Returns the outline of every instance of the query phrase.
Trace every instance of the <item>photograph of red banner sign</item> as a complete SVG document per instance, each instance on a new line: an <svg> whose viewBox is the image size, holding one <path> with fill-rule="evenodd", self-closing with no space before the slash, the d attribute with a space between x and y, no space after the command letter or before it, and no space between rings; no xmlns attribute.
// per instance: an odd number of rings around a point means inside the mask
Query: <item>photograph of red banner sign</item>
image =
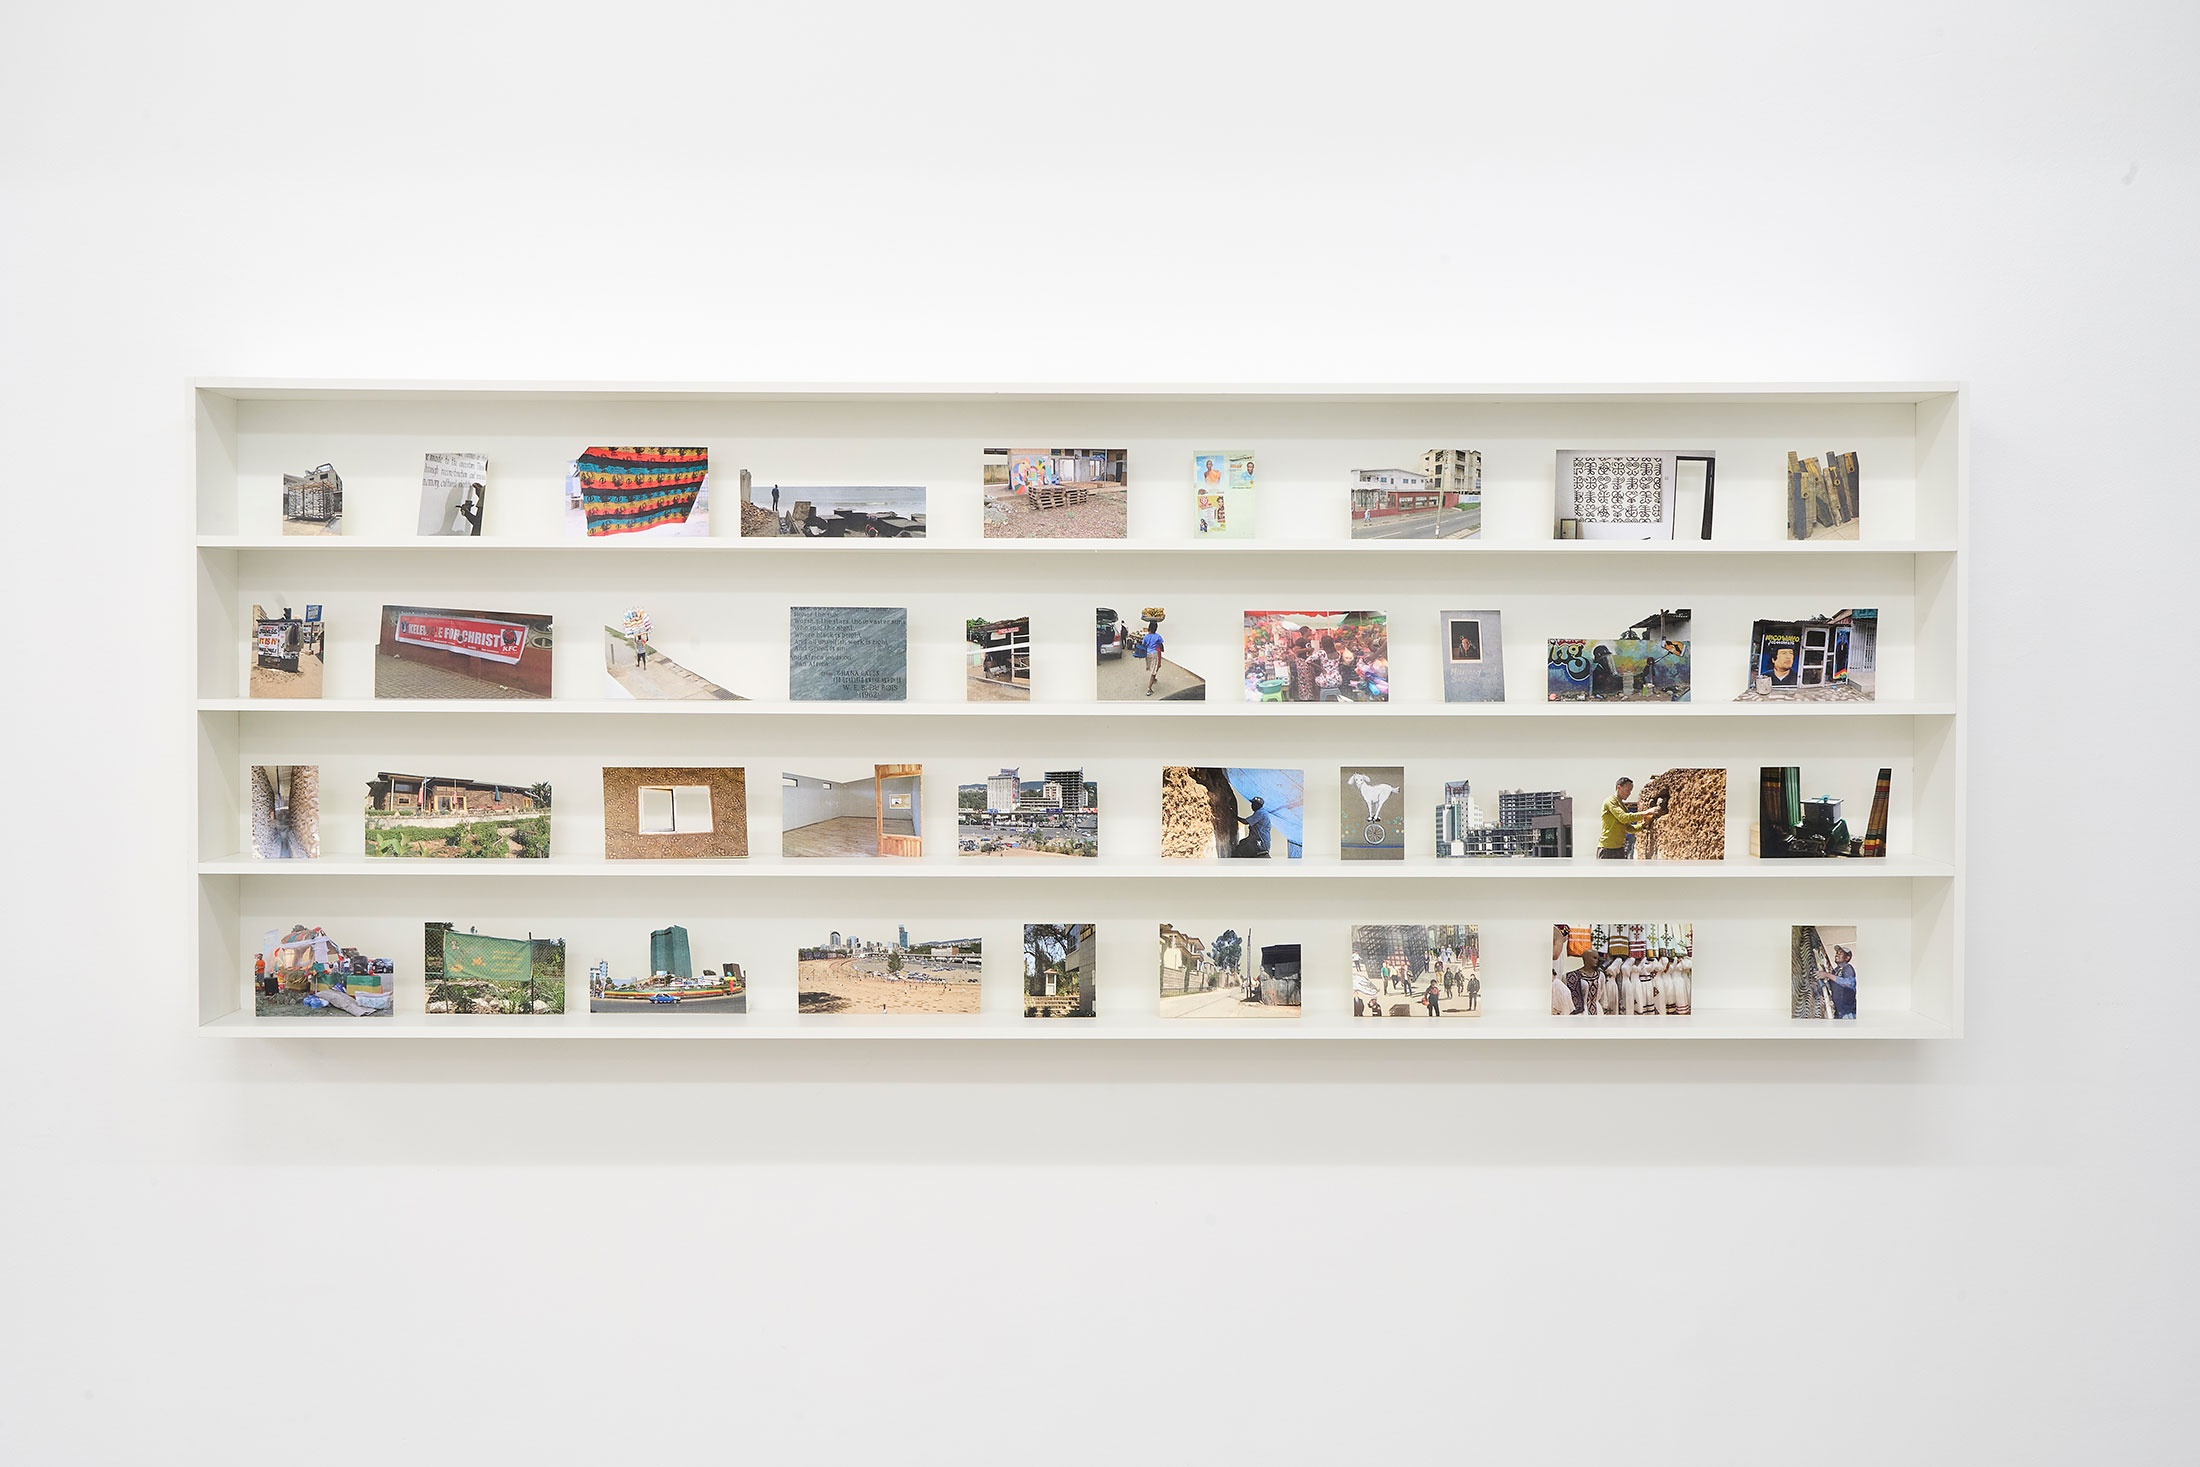
<svg viewBox="0 0 2200 1467"><path fill-rule="evenodd" d="M545 614L385 605L375 663L375 696L390 698L547 698L551 697L552 618Z"/></svg>

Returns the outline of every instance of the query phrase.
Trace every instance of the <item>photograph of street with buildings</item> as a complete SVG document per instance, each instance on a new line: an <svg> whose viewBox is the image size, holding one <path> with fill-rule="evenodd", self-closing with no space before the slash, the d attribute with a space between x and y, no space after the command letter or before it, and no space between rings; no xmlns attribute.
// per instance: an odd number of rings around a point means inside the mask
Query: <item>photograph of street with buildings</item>
<svg viewBox="0 0 2200 1467"><path fill-rule="evenodd" d="M1024 1017L1031 1018L1093 1017L1095 1013L1096 928L1092 923L1026 924L1023 928Z"/></svg>
<svg viewBox="0 0 2200 1467"><path fill-rule="evenodd" d="M1390 681L1386 615L1375 611L1247 611L1243 614L1243 661L1245 701L1253 703L1318 702L1388 702Z"/></svg>
<svg viewBox="0 0 2200 1467"><path fill-rule="evenodd" d="M849 487L833 486L787 486L757 483L746 470L742 471L742 507L740 533L743 537L906 539L926 536L926 489L913 486Z"/></svg>
<svg viewBox="0 0 2200 1467"><path fill-rule="evenodd" d="M1251 926L1209 922L1180 925L1163 922L1158 927L1159 1014L1164 1019L1296 1019L1301 1011L1300 947L1297 943L1256 945Z"/></svg>
<svg viewBox="0 0 2200 1467"><path fill-rule="evenodd" d="M605 626L603 639L606 673L605 696L612 700L642 700L741 701L743 697L718 685L668 656L659 646L659 634L653 618L644 608L626 608L618 624Z"/></svg>
<svg viewBox="0 0 2200 1467"><path fill-rule="evenodd" d="M1098 790L1080 768L1046 769L1033 778L1023 777L1022 766L1001 768L982 783L960 784L957 793L957 850L962 856L1022 858L1089 858L1098 856Z"/></svg>
<svg viewBox="0 0 2200 1467"><path fill-rule="evenodd" d="M324 626L318 605L305 606L303 614L294 615L291 606L282 606L274 614L256 603L252 609L254 628L247 691L252 698L308 699L322 697L324 666Z"/></svg>
<svg viewBox="0 0 2200 1467"><path fill-rule="evenodd" d="M1122 539L1127 533L1127 450L1117 448L986 449L982 462L984 538L1021 538Z"/></svg>
<svg viewBox="0 0 2200 1467"><path fill-rule="evenodd" d="M1205 679L1166 656L1166 608L1157 604L1122 610L1107 606L1096 607L1096 697L1101 701L1134 701L1150 698L1160 701L1202 701L1206 694Z"/></svg>
<svg viewBox="0 0 2200 1467"><path fill-rule="evenodd" d="M366 786L364 854L369 857L450 858L546 858L550 855L552 789L547 782L509 783L381 771Z"/></svg>
<svg viewBox="0 0 2200 1467"><path fill-rule="evenodd" d="M517 938L484 935L471 926L462 934L452 922L424 923L424 970L428 1014L477 1015L551 1015L565 1013L565 940L530 934Z"/></svg>
<svg viewBox="0 0 2200 1467"><path fill-rule="evenodd" d="M264 931L252 961L255 1017L388 1017L392 1011L393 963L388 958L371 957L332 938L318 925L296 924L288 928Z"/></svg>
<svg viewBox="0 0 2200 1467"><path fill-rule="evenodd" d="M740 1014L746 1012L746 981L742 965L727 960L698 970L692 957L688 929L675 924L650 932L646 965L641 972L615 978L610 960L597 961L588 971L589 1013L698 1013Z"/></svg>
<svg viewBox="0 0 2200 1467"><path fill-rule="evenodd" d="M703 447L590 447L569 466L565 482L565 527L568 537L642 539L707 537L710 529L709 454Z"/></svg>
<svg viewBox="0 0 2200 1467"><path fill-rule="evenodd" d="M1482 523L1482 467L1480 451L1459 449L1429 449L1419 456L1417 466L1354 470L1349 495L1351 539L1450 540L1478 537Z"/></svg>
<svg viewBox="0 0 2200 1467"><path fill-rule="evenodd" d="M835 929L819 943L798 948L798 1011L804 1014L976 1014L979 1010L982 970L982 940L976 937L912 938L906 923L891 929L868 927L863 931Z"/></svg>
<svg viewBox="0 0 2200 1467"><path fill-rule="evenodd" d="M812 764L806 772L781 773L782 857L911 857L923 855L921 784L922 764L868 764L826 760Z"/></svg>
<svg viewBox="0 0 2200 1467"><path fill-rule="evenodd" d="M1470 924L1435 925L1353 925L1350 936L1352 959L1352 1012L1355 1018L1448 1018L1479 1016L1481 989L1478 928Z"/></svg>
<svg viewBox="0 0 2200 1467"><path fill-rule="evenodd" d="M994 620L974 617L966 619L966 702L1027 702L1031 699L1032 677L1030 620L1025 616Z"/></svg>
<svg viewBox="0 0 2200 1467"><path fill-rule="evenodd" d="M1299 859L1303 855L1303 771L1166 765L1162 772L1161 855L1173 859Z"/></svg>
<svg viewBox="0 0 2200 1467"><path fill-rule="evenodd" d="M1693 929L1690 923L1554 923L1552 943L1552 1012L1554 1016L1637 1015L1685 1015L1691 1012Z"/></svg>
<svg viewBox="0 0 2200 1467"><path fill-rule="evenodd" d="M249 790L252 850L261 859L315 859L321 855L319 820L319 770L317 766L253 766L250 777Z"/></svg>
<svg viewBox="0 0 2200 1467"><path fill-rule="evenodd" d="M1527 857L1569 859L1573 853L1573 805L1569 794L1555 790L1504 790L1497 792L1494 814L1478 800L1468 779L1446 780L1442 799L1435 811L1435 854L1440 858L1482 858Z"/></svg>
<svg viewBox="0 0 2200 1467"><path fill-rule="evenodd" d="M1792 1016L1798 1019L1825 1020L1853 1020L1857 1018L1858 976L1856 971L1857 929L1853 926L1797 925L1791 929L1791 982Z"/></svg>

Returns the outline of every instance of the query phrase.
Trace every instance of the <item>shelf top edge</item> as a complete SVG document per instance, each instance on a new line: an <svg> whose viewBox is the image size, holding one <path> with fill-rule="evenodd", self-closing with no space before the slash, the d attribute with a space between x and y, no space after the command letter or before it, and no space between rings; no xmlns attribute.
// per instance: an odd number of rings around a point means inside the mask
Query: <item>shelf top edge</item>
<svg viewBox="0 0 2200 1467"><path fill-rule="evenodd" d="M719 536L607 545L583 539L528 540L451 536L379 541L345 536L255 537L200 535L196 546L208 550L414 551L423 549L601 553L704 554L735 550L758 554L875 554L879 553L1027 555L1033 553L1200 554L1250 557L1266 554L1326 554L1345 551L1368 555L1710 555L1831 556L1953 554L1960 548L1953 539L1869 541L1483 541L1445 542L1315 541L1079 540L1075 541L882 539L784 540Z"/></svg>
<svg viewBox="0 0 2200 1467"><path fill-rule="evenodd" d="M1312 705L1287 709L1268 704L1228 701L1170 704L1123 702L870 702L746 700L427 699L296 699L239 697L198 699L199 712L346 714L369 713L622 716L809 717L965 716L1002 718L1041 715L1080 717L1220 718L1262 720L1440 719L1486 717L1559 718L1670 718L1765 717L1774 718L1950 716L1957 712L1954 701L1826 703L1753 702L1657 703L1509 703Z"/></svg>

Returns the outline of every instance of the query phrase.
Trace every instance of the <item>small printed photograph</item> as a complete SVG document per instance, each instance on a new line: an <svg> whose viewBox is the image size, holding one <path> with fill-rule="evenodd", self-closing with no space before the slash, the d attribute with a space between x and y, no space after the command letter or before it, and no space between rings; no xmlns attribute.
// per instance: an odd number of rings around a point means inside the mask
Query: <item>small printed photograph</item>
<svg viewBox="0 0 2200 1467"><path fill-rule="evenodd" d="M1003 768L982 783L958 785L957 835L959 855L977 857L1032 858L1097 857L1098 790L1081 768L1045 769L1026 779L1019 768Z"/></svg>
<svg viewBox="0 0 2200 1467"><path fill-rule="evenodd" d="M618 624L604 626L604 647L607 681L606 693L609 699L715 701L745 701L743 697L706 679L666 654L659 646L653 618L642 608L626 608Z"/></svg>
<svg viewBox="0 0 2200 1467"><path fill-rule="evenodd" d="M1296 1019L1301 1013L1300 944L1255 945L1251 927L1241 929L1218 922L1180 927L1166 922L1159 925L1159 1014L1164 1019Z"/></svg>
<svg viewBox="0 0 2200 1467"><path fill-rule="evenodd" d="M1494 610L1439 611L1439 628L1442 650L1444 698L1446 702L1503 702L1505 698L1500 613Z"/></svg>
<svg viewBox="0 0 2200 1467"><path fill-rule="evenodd" d="M364 854L369 857L417 858L544 859L550 855L551 786L547 783L511 784L383 771L367 784Z"/></svg>
<svg viewBox="0 0 2200 1467"><path fill-rule="evenodd" d="M1814 785L1818 792L1806 797L1800 766L1765 766L1761 768L1758 818L1752 828L1752 855L1764 859L1885 858L1892 788L1892 767L1881 767L1869 795L1868 813L1860 810L1866 792L1856 788L1831 793L1822 779ZM1850 816L1866 813L1861 829L1852 824Z"/></svg>
<svg viewBox="0 0 2200 1467"><path fill-rule="evenodd" d="M903 701L907 695L907 610L897 607L797 606L790 608L790 699L796 701Z"/></svg>
<svg viewBox="0 0 2200 1467"><path fill-rule="evenodd" d="M1619 776L1601 812L1597 857L1602 859L1723 861L1727 793L1726 770L1673 768L1651 775L1638 785L1630 776Z"/></svg>
<svg viewBox="0 0 2200 1467"><path fill-rule="evenodd" d="M1303 854L1303 771L1293 770L1169 766L1162 771L1162 857L1178 859L1300 859Z"/></svg>
<svg viewBox="0 0 2200 1467"><path fill-rule="evenodd" d="M1439 858L1478 858L1523 857L1570 859L1573 854L1573 808L1570 795L1563 791L1501 790L1496 793L1495 820L1474 794L1470 780L1446 780L1442 800L1436 811L1436 853Z"/></svg>
<svg viewBox="0 0 2200 1467"><path fill-rule="evenodd" d="M1554 639L1548 641L1547 701L1648 702L1691 702L1690 610L1661 610L1614 637Z"/></svg>
<svg viewBox="0 0 2200 1467"><path fill-rule="evenodd" d="M708 450L701 447L590 447L567 468L565 525L567 536L591 539L616 537L661 539L709 536Z"/></svg>
<svg viewBox="0 0 2200 1467"><path fill-rule="evenodd" d="M1355 469L1350 494L1350 538L1357 540L1459 540L1479 537L1482 523L1482 467L1480 451L1460 449L1429 449L1420 456L1417 468Z"/></svg>
<svg viewBox="0 0 2200 1467"><path fill-rule="evenodd" d="M738 767L605 767L602 772L604 807L604 854L607 859L736 859L748 856L745 771Z"/></svg>
<svg viewBox="0 0 2200 1467"><path fill-rule="evenodd" d="M276 614L255 603L252 612L254 626L253 649L248 682L248 696L255 698L309 699L322 697L324 664L324 626L319 605L307 605L301 615L294 615L292 607L282 606Z"/></svg>
<svg viewBox="0 0 2200 1467"><path fill-rule="evenodd" d="M252 766L250 777L251 837L254 854L261 859L318 859L321 854L317 766Z"/></svg>
<svg viewBox="0 0 2200 1467"><path fill-rule="evenodd" d="M1877 609L1844 609L1828 616L1790 620L1756 620L1752 626L1748 684L1736 701L1848 702L1875 701L1876 675Z"/></svg>
<svg viewBox="0 0 2200 1467"><path fill-rule="evenodd" d="M781 781L782 856L786 858L827 857L917 857L923 855L921 789L922 764L854 764L821 759L805 773L782 772Z"/></svg>
<svg viewBox="0 0 2200 1467"><path fill-rule="evenodd" d="M1451 1018L1480 1016L1479 930L1471 924L1439 925L1355 925L1351 928L1352 970L1352 1011L1354 1018Z"/></svg>
<svg viewBox="0 0 2200 1467"><path fill-rule="evenodd" d="M428 1014L499 1015L551 1015L565 1013L565 940L530 935L517 938L485 935L472 928L461 934L451 922L424 923L424 969Z"/></svg>
<svg viewBox="0 0 2200 1467"><path fill-rule="evenodd" d="M1557 450L1554 503L1554 537L1563 540L1711 540L1712 536L1716 457L1710 450L1605 452L1562 449Z"/></svg>
<svg viewBox="0 0 2200 1467"><path fill-rule="evenodd" d="M675 924L650 932L646 966L642 972L613 977L613 965L608 959L593 964L588 973L589 1013L660 1013L668 1011L737 1014L747 1013L745 972L739 962L723 961L697 969L692 957L688 930Z"/></svg>
<svg viewBox="0 0 2200 1467"><path fill-rule="evenodd" d="M1205 679L1166 656L1165 607L1149 606L1121 611L1105 606L1096 608L1096 698L1101 701L1137 701L1148 697L1161 701L1204 701L1206 692Z"/></svg>
<svg viewBox="0 0 2200 1467"><path fill-rule="evenodd" d="M1031 638L1029 617L1018 617L1000 620L966 619L966 702L993 701L1028 702L1031 697Z"/></svg>
<svg viewBox="0 0 2200 1467"><path fill-rule="evenodd" d="M1390 683L1386 615L1376 611L1248 611L1243 616L1243 656L1245 701L1253 703L1316 702L1387 703Z"/></svg>
<svg viewBox="0 0 2200 1467"><path fill-rule="evenodd" d="M787 486L755 482L748 470L742 470L741 536L753 538L923 538L926 534L926 491L923 487Z"/></svg>
<svg viewBox="0 0 2200 1467"><path fill-rule="evenodd" d="M354 947L342 946L320 927L301 924L284 931L271 928L263 934L253 961L254 1010L256 1017L389 1017L394 966L389 958L367 956Z"/></svg>
<svg viewBox="0 0 2200 1467"><path fill-rule="evenodd" d="M284 474L282 496L282 532L284 536L329 536L343 534L343 482L331 464L324 463L302 474Z"/></svg>
<svg viewBox="0 0 2200 1467"><path fill-rule="evenodd" d="M1253 539L1254 533L1255 456L1250 450L1194 452L1192 465L1196 505L1195 532L1201 538Z"/></svg>
<svg viewBox="0 0 2200 1467"><path fill-rule="evenodd" d="M485 454L465 452L433 452L425 454L417 533L424 537L478 537L482 533L488 460Z"/></svg>
<svg viewBox="0 0 2200 1467"><path fill-rule="evenodd" d="M1825 1020L1854 1020L1857 1016L1856 928L1852 926L1822 926L1800 925L1791 928L1792 971L1792 1016L1798 1019Z"/></svg>
<svg viewBox="0 0 2200 1467"><path fill-rule="evenodd" d="M1025 924L1023 930L1024 1016L1028 1018L1095 1017L1095 982L1096 942L1094 923L1073 924Z"/></svg>
<svg viewBox="0 0 2200 1467"><path fill-rule="evenodd" d="M1340 770L1339 829L1340 857L1345 860L1403 860L1405 855L1405 778L1403 766L1345 766Z"/></svg>
<svg viewBox="0 0 2200 1467"><path fill-rule="evenodd" d="M982 974L982 940L975 937L911 937L906 923L889 930L882 927L831 931L820 944L798 948L798 1011L803 1014L974 1014L979 1012Z"/></svg>
<svg viewBox="0 0 2200 1467"><path fill-rule="evenodd" d="M1570 925L1554 924L1552 972L1552 1012L1554 1016L1613 1015L1685 1015L1691 1012L1693 929L1690 923L1603 923Z"/></svg>
<svg viewBox="0 0 2200 1467"><path fill-rule="evenodd" d="M1816 458L1800 458L1792 451L1787 455L1788 481L1787 523L1789 540L1858 540L1860 528L1860 471L1856 452L1826 453L1823 467Z"/></svg>
<svg viewBox="0 0 2200 1467"><path fill-rule="evenodd" d="M984 538L1121 539L1127 534L1127 450L1071 448L1067 449L987 449L982 464Z"/></svg>
<svg viewBox="0 0 2200 1467"><path fill-rule="evenodd" d="M375 660L375 697L398 699L457 698L549 699L552 688L552 618L545 614L384 605Z"/></svg>

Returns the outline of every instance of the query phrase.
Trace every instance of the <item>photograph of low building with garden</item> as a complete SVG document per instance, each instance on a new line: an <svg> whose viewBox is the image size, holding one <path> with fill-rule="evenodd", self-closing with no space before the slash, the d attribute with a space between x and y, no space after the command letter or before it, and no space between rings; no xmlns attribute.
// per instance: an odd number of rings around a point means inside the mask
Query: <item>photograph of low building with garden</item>
<svg viewBox="0 0 2200 1467"><path fill-rule="evenodd" d="M1356 925L1351 928L1352 976L1352 1012L1356 1019L1479 1017L1482 1008L1478 928L1470 924L1414 925Z"/></svg>
<svg viewBox="0 0 2200 1467"><path fill-rule="evenodd" d="M1023 928L1024 1017L1031 1018L1093 1017L1095 1013L1096 930L1093 923L1073 924L1026 924Z"/></svg>
<svg viewBox="0 0 2200 1467"><path fill-rule="evenodd" d="M607 959L592 966L588 976L590 1013L662 1013L666 1012L738 1014L746 1013L746 980L742 964L728 960L704 966L698 971L692 955L688 929L674 924L650 932L646 967L640 972L614 978L612 965Z"/></svg>
<svg viewBox="0 0 2200 1467"><path fill-rule="evenodd" d="M255 1017L388 1017L392 1010L393 964L389 958L373 957L339 942L318 925L296 924L287 928L264 931L252 963Z"/></svg>
<svg viewBox="0 0 2200 1467"><path fill-rule="evenodd" d="M1179 925L1163 922L1158 927L1159 1016L1166 1019L1296 1019L1301 1012L1300 947L1297 943L1255 944L1252 928L1216 922Z"/></svg>
<svg viewBox="0 0 2200 1467"><path fill-rule="evenodd" d="M1046 449L986 449L982 462L984 538L1065 538L1121 539L1127 534L1127 451L1119 448L1068 448Z"/></svg>
<svg viewBox="0 0 2200 1467"><path fill-rule="evenodd" d="M1300 859L1303 854L1303 771L1166 765L1162 772L1161 856L1174 859Z"/></svg>
<svg viewBox="0 0 2200 1467"><path fill-rule="evenodd" d="M1080 768L1046 769L1028 778L1021 767L1006 767L987 778L986 782L958 785L957 850L962 856L1020 858L1089 858L1098 856L1098 790Z"/></svg>
<svg viewBox="0 0 2200 1467"><path fill-rule="evenodd" d="M912 938L905 923L888 932L885 928L834 929L819 943L798 948L798 1012L805 1014L971 1014L978 1013L983 965L982 940L976 937Z"/></svg>
<svg viewBox="0 0 2200 1467"><path fill-rule="evenodd" d="M463 934L450 922L424 923L424 971L428 1014L473 1015L551 1015L565 1012L565 940L527 935L516 938L485 935L470 927Z"/></svg>
<svg viewBox="0 0 2200 1467"><path fill-rule="evenodd" d="M550 855L552 790L548 782L509 783L381 771L366 786L364 855L377 857L545 859Z"/></svg>
<svg viewBox="0 0 2200 1467"><path fill-rule="evenodd" d="M1243 668L1245 701L1255 703L1320 702L1387 703L1390 682L1386 614L1376 611L1248 611L1243 614Z"/></svg>
<svg viewBox="0 0 2200 1467"><path fill-rule="evenodd" d="M1353 470L1350 492L1350 535L1352 539L1451 540L1478 537L1482 522L1482 468L1480 451L1460 449L1429 449L1420 455L1414 467Z"/></svg>

